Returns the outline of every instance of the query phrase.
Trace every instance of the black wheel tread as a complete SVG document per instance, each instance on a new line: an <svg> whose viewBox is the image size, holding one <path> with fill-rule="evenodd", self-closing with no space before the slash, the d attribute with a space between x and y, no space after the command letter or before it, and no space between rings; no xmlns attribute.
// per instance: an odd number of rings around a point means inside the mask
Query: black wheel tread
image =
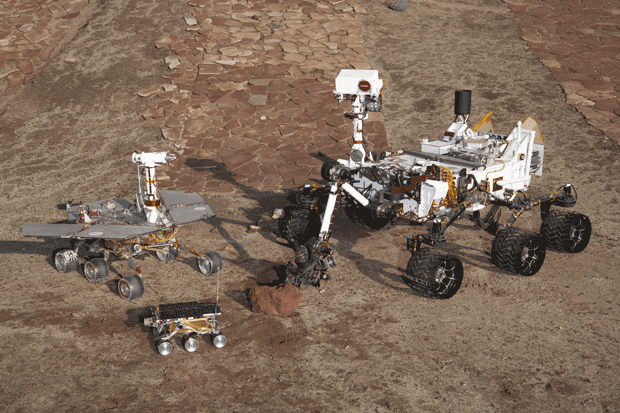
<svg viewBox="0 0 620 413"><path fill-rule="evenodd" d="M577 253L583 251L589 243L591 232L591 223L588 217L583 214L575 212L560 212L555 210L550 212L541 225L541 233L548 247L556 251L573 253ZM570 231L574 223L578 220L584 224L583 241L576 243L570 239Z"/></svg>
<svg viewBox="0 0 620 413"><path fill-rule="evenodd" d="M527 276L533 275L539 271L544 261L546 251L547 250L541 236L535 233L517 228L509 227L499 231L492 242L491 257L491 262L501 269L518 275ZM521 258L522 251L525 245L530 239L537 245L538 257L537 261L530 267L524 267Z"/></svg>
<svg viewBox="0 0 620 413"><path fill-rule="evenodd" d="M406 276L401 277L408 286L426 297L437 299L447 299L452 297L459 289L463 278L463 267L459 258L453 255L447 255L437 251L425 248L413 253L408 263L406 271ZM440 288L445 285L435 282L435 273L438 267L443 261L453 262L455 264L454 283L448 286L448 288L440 292Z"/></svg>
<svg viewBox="0 0 620 413"><path fill-rule="evenodd" d="M379 217L369 209L361 205L354 201L352 201L346 205L344 209L346 214L351 221L366 228L374 230L382 229L390 223L391 219L386 217Z"/></svg>
<svg viewBox="0 0 620 413"><path fill-rule="evenodd" d="M284 216L278 220L278 228L282 237L288 240L295 239L301 244L304 244L307 240L313 236L317 236L320 228L319 217L308 209L297 207L287 207L284 211Z"/></svg>

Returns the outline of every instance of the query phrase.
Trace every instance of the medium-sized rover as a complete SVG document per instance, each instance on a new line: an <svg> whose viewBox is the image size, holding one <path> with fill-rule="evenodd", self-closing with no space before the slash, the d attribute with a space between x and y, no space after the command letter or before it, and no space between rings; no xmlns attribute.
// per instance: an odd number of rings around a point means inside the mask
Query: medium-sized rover
<svg viewBox="0 0 620 413"><path fill-rule="evenodd" d="M71 240L73 246L55 251L52 258L55 266L60 273L68 273L76 270L80 263L80 254L86 257L83 267L84 277L90 282L101 282L109 276L108 262L112 255L124 259L136 273L121 278L118 283L118 293L124 300L133 300L142 296L144 292L141 269L132 258L153 251L158 259L165 262L174 261L182 248L197 256L198 269L205 275L213 274L222 268L222 259L216 251L201 254L178 242L176 237L181 226L216 215L200 194L181 191L157 190L156 167L169 163L175 159L174 155L163 152L147 153L133 153L132 159L137 165L138 187L135 201L120 199L118 196L93 202L66 205L69 223L51 224L25 224L21 226L22 235L29 237L56 238ZM141 166L146 174L146 187L143 191L141 183Z"/></svg>
<svg viewBox="0 0 620 413"><path fill-rule="evenodd" d="M319 283L335 265L329 242L336 209L342 207L352 221L373 229L380 229L398 218L416 223L433 222L428 233L407 236L407 249L413 254L402 277L405 283L425 296L436 298L450 298L459 290L463 276L463 265L458 257L435 249L421 248L422 244L436 247L446 242L445 231L464 211L470 211L475 225L492 233L491 261L503 270L528 277L538 272L543 264L547 248L576 254L587 247L591 233L591 224L588 217L580 213L552 209L573 207L577 201L576 190L567 182L551 193L535 198L526 195L532 175L541 175L543 170L544 142L537 122L531 117L520 123L508 134L495 133L490 112L473 129L468 126L472 92L458 89L455 94L455 119L440 140L423 140L420 151L402 150L392 153L366 153L362 133L363 120L373 111L380 111L384 82L374 70L342 70L336 79L336 89L332 94L339 100L353 101L353 111L344 114L354 122L353 143L349 159L324 163L321 174L327 185L307 185L292 193L289 199L298 205L274 211L281 234L292 242L296 253L295 264L288 262L286 281L298 286ZM521 214L538 206L541 210L542 223L539 234L512 227ZM500 224L501 207L510 209L510 216L504 224Z"/></svg>

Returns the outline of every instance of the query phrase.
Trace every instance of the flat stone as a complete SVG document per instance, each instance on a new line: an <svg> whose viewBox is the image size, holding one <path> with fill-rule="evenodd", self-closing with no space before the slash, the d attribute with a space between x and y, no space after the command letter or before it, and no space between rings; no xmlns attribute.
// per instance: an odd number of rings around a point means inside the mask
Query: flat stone
<svg viewBox="0 0 620 413"><path fill-rule="evenodd" d="M255 106L263 106L267 104L268 102L268 96L264 95L259 95L251 94L249 98L248 104Z"/></svg>
<svg viewBox="0 0 620 413"><path fill-rule="evenodd" d="M179 36L168 35L155 43L156 47L159 48L165 47L174 44L179 41Z"/></svg>
<svg viewBox="0 0 620 413"><path fill-rule="evenodd" d="M238 55L242 52L241 51L239 48L231 46L232 47L226 47L220 48L219 53L225 56L231 56L233 57Z"/></svg>
<svg viewBox="0 0 620 413"><path fill-rule="evenodd" d="M225 91L238 90L242 90L246 87L247 83L248 82L238 83L237 83L229 81L230 82L224 82L217 86L219 90Z"/></svg>
<svg viewBox="0 0 620 413"><path fill-rule="evenodd" d="M150 87L145 89L137 93L141 97L148 97L161 91L160 87L156 86L152 86Z"/></svg>
<svg viewBox="0 0 620 413"><path fill-rule="evenodd" d="M285 53L297 53L298 51L298 49L296 44L291 42L282 42L280 45Z"/></svg>
<svg viewBox="0 0 620 413"><path fill-rule="evenodd" d="M562 66L557 60L553 59L540 59L542 63L546 66L551 68L555 68L562 67Z"/></svg>
<svg viewBox="0 0 620 413"><path fill-rule="evenodd" d="M560 84L564 90L564 92L568 94L577 92L578 91L583 88L583 87L582 83L574 81L563 81L565 82L560 82Z"/></svg>
<svg viewBox="0 0 620 413"><path fill-rule="evenodd" d="M23 59L19 61L18 62L18 66L19 68L24 74L29 75L33 73L34 69L34 67L30 59Z"/></svg>
<svg viewBox="0 0 620 413"><path fill-rule="evenodd" d="M181 137L181 131L177 129L165 128L167 129L162 129L162 134L165 139L175 141L180 139Z"/></svg>
<svg viewBox="0 0 620 413"><path fill-rule="evenodd" d="M185 133L193 135L201 132L211 126L210 120L206 119L188 119L185 124Z"/></svg>
<svg viewBox="0 0 620 413"><path fill-rule="evenodd" d="M34 44L46 39L52 36L52 33L45 29L39 28L36 29L24 34L24 37Z"/></svg>
<svg viewBox="0 0 620 413"><path fill-rule="evenodd" d="M243 152L236 152L234 155L228 156L222 159L223 162L228 169L233 170L239 168L253 160L257 156L251 153Z"/></svg>
<svg viewBox="0 0 620 413"><path fill-rule="evenodd" d="M185 22L188 26L197 25L198 23L196 19L192 16L190 15L186 15L183 17Z"/></svg>
<svg viewBox="0 0 620 413"><path fill-rule="evenodd" d="M222 72L223 68L221 65L217 64L199 64L198 66L199 70L199 74L218 74Z"/></svg>

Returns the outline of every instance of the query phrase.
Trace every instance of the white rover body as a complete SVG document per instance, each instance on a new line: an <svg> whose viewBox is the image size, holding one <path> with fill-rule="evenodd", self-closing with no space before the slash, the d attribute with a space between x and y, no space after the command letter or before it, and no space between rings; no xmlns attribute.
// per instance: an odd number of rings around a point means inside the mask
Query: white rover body
<svg viewBox="0 0 620 413"><path fill-rule="evenodd" d="M395 153L365 153L361 127L368 111L380 111L384 81L379 79L377 71L342 70L336 80L336 89L333 94L339 100L353 100L353 111L344 115L354 119L354 142L349 159L324 164L321 175L329 184L325 186L305 186L293 194L292 200L300 206L274 212L280 217L279 227L283 235L290 239L296 250L296 267L289 262L286 281L296 285L317 284L335 264L328 244L335 208L342 205L351 220L377 230L398 217L418 223L433 221L430 233L408 237L407 248L413 254L403 279L409 286L425 295L436 298L449 298L459 289L463 273L462 263L456 256L442 254L434 250L420 248L422 243L434 246L445 242L444 230L465 210L471 211L477 225L494 233L492 252L492 261L502 269L522 275L534 275L542 266L547 246L560 251L579 252L587 246L591 231L590 220L584 214L550 211L551 205L571 207L577 202L569 183L551 194L535 199L526 197L532 175L542 175L544 144L537 122L531 117L520 123L507 135L495 134L489 113L472 129L468 124L471 101L471 91L461 90L455 92L455 119L441 139L433 141L424 140L419 151L402 150ZM511 227L521 213L539 205L543 221L540 235ZM499 207L509 207L514 213L501 228L497 223ZM491 211L482 218L479 211L491 204Z"/></svg>

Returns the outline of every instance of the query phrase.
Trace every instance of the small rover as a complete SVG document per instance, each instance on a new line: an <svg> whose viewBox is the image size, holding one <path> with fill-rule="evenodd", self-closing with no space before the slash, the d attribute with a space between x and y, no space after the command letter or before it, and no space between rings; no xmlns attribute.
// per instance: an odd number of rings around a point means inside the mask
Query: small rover
<svg viewBox="0 0 620 413"><path fill-rule="evenodd" d="M221 308L218 303L204 303L196 302L170 303L151 307L143 317L143 325L149 327L157 342L156 346L158 353L164 356L170 354L173 348L171 340L177 333L182 335L182 344L186 351L193 352L197 350L199 345L197 337L203 335L209 335L212 344L217 348L223 348L227 343L227 338L219 331L219 323L216 316L221 315Z"/></svg>

